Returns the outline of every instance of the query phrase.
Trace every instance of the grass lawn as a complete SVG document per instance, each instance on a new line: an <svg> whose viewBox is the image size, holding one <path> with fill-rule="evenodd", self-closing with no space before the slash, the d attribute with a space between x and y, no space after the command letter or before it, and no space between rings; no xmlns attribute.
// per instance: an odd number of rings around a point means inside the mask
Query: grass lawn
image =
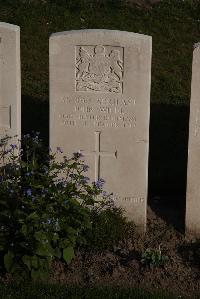
<svg viewBox="0 0 200 299"><path fill-rule="evenodd" d="M22 81L22 92L24 96L29 96L36 100L48 100L48 39L50 34L56 32L75 29L100 28L128 31L151 35L153 39L152 89L152 103L175 105L188 104L189 100L191 72L192 50L193 44L198 41L200 28L199 14L200 10L197 6L192 7L190 0L182 1L177 0L171 1L164 1L150 10L139 9L134 6L117 5L118 1L95 1L75 0L71 1L63 0L47 1L37 0L33 1L29 0L3 0L0 5L0 20L4 22L9 22L21 26ZM90 4L97 2L101 3L108 2L108 4Z"/></svg>
<svg viewBox="0 0 200 299"><path fill-rule="evenodd" d="M71 288L59 285L37 284L26 284L24 285L20 285L4 286L0 285L0 298L3 299L11 298L12 299L48 299L52 298L61 299L61 298L66 299L98 299L102 298L113 299L174 299L179 297L168 296L159 292L154 294L137 290L132 289L128 289L106 288L107 287L99 288Z"/></svg>

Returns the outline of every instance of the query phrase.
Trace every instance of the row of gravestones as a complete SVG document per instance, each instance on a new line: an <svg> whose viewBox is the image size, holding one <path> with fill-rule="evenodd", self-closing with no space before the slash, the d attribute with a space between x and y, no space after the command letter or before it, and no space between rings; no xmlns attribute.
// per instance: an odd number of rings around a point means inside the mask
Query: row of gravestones
<svg viewBox="0 0 200 299"><path fill-rule="evenodd" d="M89 177L96 181L102 177L106 182L105 189L109 192L113 192L113 196L117 204L124 208L128 218L134 221L138 227L145 231L146 225L148 166L149 128L152 42L151 37L135 33L106 30L83 30L64 32L53 34L50 39L50 144L52 148L61 147L65 154L71 154L78 151L84 155L89 168ZM0 134L16 135L20 136L21 121L20 108L21 101L20 68L20 30L18 26L0 23ZM200 235L200 163L200 98L199 94L200 72L200 49L198 43L194 51L191 105L187 195L186 222L186 230L196 236Z"/></svg>

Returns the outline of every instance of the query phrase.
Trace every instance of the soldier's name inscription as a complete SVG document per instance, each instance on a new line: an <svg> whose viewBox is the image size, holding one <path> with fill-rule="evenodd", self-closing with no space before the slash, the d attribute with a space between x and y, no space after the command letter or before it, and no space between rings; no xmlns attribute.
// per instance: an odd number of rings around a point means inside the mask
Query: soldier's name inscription
<svg viewBox="0 0 200 299"><path fill-rule="evenodd" d="M67 113L59 113L60 124L67 126L87 126L97 128L132 128L136 126L136 115L132 112L136 104L135 100L131 98L125 99L127 98L98 98L70 97L65 97L60 100L60 103L68 105L68 109ZM66 109L62 109L63 112Z"/></svg>

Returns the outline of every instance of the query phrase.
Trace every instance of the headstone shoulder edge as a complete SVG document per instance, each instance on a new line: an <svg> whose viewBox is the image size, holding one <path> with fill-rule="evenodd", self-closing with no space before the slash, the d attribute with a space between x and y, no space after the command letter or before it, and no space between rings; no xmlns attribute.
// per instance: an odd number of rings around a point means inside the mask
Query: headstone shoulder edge
<svg viewBox="0 0 200 299"><path fill-rule="evenodd" d="M84 29L82 30L75 30L65 31L53 33L50 36L50 40L56 38L62 37L65 36L70 37L72 34L73 36L76 34L84 34L82 33L89 34L93 34L97 33L102 34L112 34L110 35L118 34L122 34L128 38L132 39L133 38L137 38L143 40L149 40L151 43L152 39L152 36L148 35L141 34L132 32L116 30L104 29Z"/></svg>
<svg viewBox="0 0 200 299"><path fill-rule="evenodd" d="M10 24L11 23L0 22L0 28L10 29L10 30L18 32L20 31L20 27L16 25Z"/></svg>

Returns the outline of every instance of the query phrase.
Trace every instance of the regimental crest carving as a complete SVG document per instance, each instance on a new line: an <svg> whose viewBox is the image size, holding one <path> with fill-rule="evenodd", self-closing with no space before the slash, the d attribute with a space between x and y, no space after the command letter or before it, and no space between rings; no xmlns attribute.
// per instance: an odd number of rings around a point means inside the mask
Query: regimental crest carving
<svg viewBox="0 0 200 299"><path fill-rule="evenodd" d="M90 91L99 92L122 93L123 91L123 84L124 62L124 49L121 47L100 45L92 46L86 46L76 46L76 91Z"/></svg>

